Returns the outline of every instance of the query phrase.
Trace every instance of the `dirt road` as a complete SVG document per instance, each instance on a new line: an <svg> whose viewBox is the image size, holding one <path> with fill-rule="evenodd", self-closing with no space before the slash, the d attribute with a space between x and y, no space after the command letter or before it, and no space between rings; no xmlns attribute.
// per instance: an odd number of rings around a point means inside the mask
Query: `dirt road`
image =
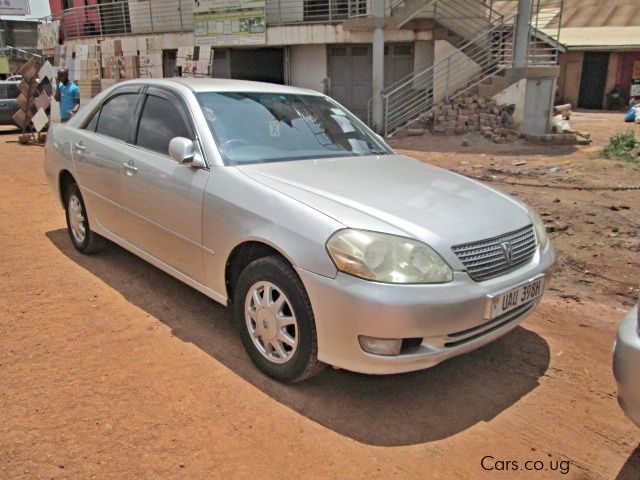
<svg viewBox="0 0 640 480"><path fill-rule="evenodd" d="M387 377L370 377L329 369L308 382L293 386L279 385L259 374L244 353L227 310L114 245L90 258L76 253L67 237L62 210L45 184L41 166L42 148L18 146L15 134L0 134L0 478L6 478L413 478L519 478L640 479L640 433L618 409L610 364L616 325L637 294L640 277L640 192L582 192L499 185L533 204L558 229L552 234L559 256L556 278L538 311L517 330L489 346L426 371ZM575 184L640 184L640 169L594 158L591 149L557 149L487 144L460 148L458 139L410 138L395 146L426 160L475 175L492 175L499 179ZM586 116L585 121L604 126L614 118ZM563 168L557 174L547 172L555 165Z"/></svg>

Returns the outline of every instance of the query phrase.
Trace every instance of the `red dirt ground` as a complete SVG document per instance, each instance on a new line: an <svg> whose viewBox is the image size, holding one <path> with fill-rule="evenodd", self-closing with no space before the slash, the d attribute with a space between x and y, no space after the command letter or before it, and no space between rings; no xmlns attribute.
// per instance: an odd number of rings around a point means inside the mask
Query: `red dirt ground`
<svg viewBox="0 0 640 480"><path fill-rule="evenodd" d="M640 279L640 192L590 192L493 184L532 204L557 230L551 234L559 256L554 279L539 309L512 333L482 349L421 372L385 377L365 376L329 369L307 382L292 386L278 384L260 374L245 356L228 310L114 245L95 257L78 255L68 240L62 210L43 179L41 147L18 146L15 133L1 134L0 245L0 477L5 478L399 478L515 478L640 479L640 432L619 410L611 370L612 346L618 321L637 298ZM471 139L471 147L460 147L460 138L410 137L393 143L397 150L466 174L516 181L579 185L640 185L639 167L592 157L611 131L622 127L620 114L578 113L572 118L575 128L592 131L596 145L587 148L492 144L482 139ZM497 460L518 462L518 471L483 470L481 463L486 456L485 466L494 468ZM541 461L545 471L524 471L526 461ZM550 469L560 461L569 461L568 474Z"/></svg>

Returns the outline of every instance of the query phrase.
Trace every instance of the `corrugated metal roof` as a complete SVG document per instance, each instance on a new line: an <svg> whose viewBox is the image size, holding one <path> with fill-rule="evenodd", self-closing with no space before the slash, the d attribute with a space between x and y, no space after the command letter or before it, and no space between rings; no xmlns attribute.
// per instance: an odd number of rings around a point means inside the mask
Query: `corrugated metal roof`
<svg viewBox="0 0 640 480"><path fill-rule="evenodd" d="M640 48L640 27L636 26L624 26L622 27L588 27L578 28L574 27L564 28L560 29L560 43L566 45L569 49L580 50L586 50L604 48L608 50L624 50Z"/></svg>
<svg viewBox="0 0 640 480"><path fill-rule="evenodd" d="M597 27L623 27L640 26L640 0L564 0L562 16L562 28ZM548 23L557 22L557 15L554 19L547 13L551 13L553 9L558 9L560 0L533 0L534 10L543 9L547 12L541 12L540 17L545 19ZM511 14L517 11L517 0L498 0L493 2L493 8L503 14ZM543 24L538 28L546 28Z"/></svg>
<svg viewBox="0 0 640 480"><path fill-rule="evenodd" d="M562 22L562 28L583 27L619 27L640 26L640 0L565 0Z"/></svg>

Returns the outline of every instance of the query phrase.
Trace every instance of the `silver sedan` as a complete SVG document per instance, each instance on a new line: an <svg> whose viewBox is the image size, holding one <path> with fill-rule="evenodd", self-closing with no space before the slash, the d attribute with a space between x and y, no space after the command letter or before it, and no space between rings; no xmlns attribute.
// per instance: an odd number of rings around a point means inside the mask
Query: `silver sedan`
<svg viewBox="0 0 640 480"><path fill-rule="evenodd" d="M614 349L613 370L618 386L618 401L623 410L636 425L640 426L640 308L637 304L625 317L620 324Z"/></svg>
<svg viewBox="0 0 640 480"><path fill-rule="evenodd" d="M545 286L545 274L556 257L541 220L530 208L491 187L393 152L389 146L346 109L323 94L298 88L233 80L171 79L123 82L101 93L68 122L52 128L46 146L45 173L65 210L70 238L77 250L89 254L98 250L105 237L233 310L247 354L261 370L279 380L290 382L306 379L327 365L370 374L387 374L422 369L487 344L516 327L540 302Z"/></svg>

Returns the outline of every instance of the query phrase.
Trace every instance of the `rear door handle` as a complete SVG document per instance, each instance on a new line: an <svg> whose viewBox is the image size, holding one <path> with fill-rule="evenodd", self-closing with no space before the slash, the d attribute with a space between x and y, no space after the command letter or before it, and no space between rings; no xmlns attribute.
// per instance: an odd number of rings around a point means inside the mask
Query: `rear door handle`
<svg viewBox="0 0 640 480"><path fill-rule="evenodd" d="M138 169L136 166L130 163L124 163L122 164L123 168L127 174L128 175L132 175L136 173L137 173Z"/></svg>
<svg viewBox="0 0 640 480"><path fill-rule="evenodd" d="M83 142L79 142L73 144L74 149L79 152L84 152L86 151L86 147L81 143Z"/></svg>

